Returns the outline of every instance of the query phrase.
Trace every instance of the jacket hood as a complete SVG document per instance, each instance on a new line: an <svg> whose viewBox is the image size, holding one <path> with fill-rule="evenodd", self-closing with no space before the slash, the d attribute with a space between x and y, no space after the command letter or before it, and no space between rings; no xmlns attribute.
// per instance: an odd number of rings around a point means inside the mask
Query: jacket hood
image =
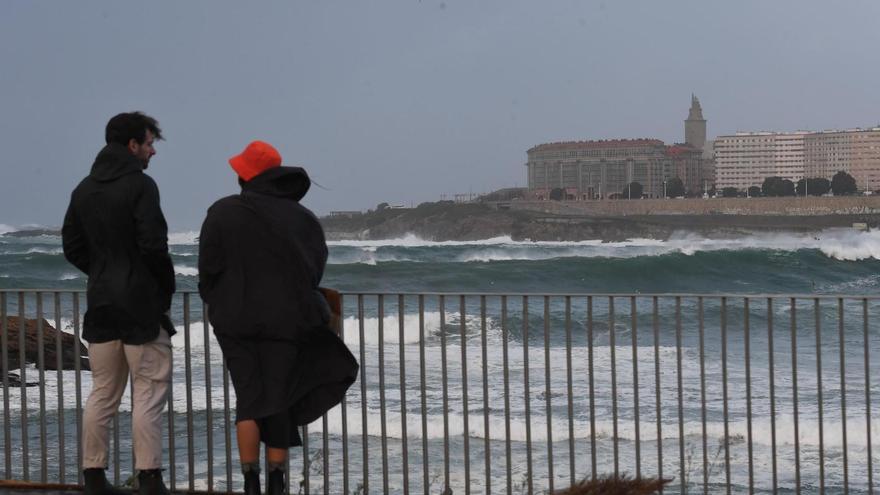
<svg viewBox="0 0 880 495"><path fill-rule="evenodd" d="M253 178L249 181L242 183L242 191L247 192L253 192L273 196L293 199L298 201L304 197L310 187L311 182L306 171L300 167L292 167L283 166L270 169Z"/></svg>
<svg viewBox="0 0 880 495"><path fill-rule="evenodd" d="M115 180L122 176L143 171L143 163L128 151L126 147L117 143L110 143L103 148L98 154L92 166L90 173L90 177L99 182L107 182Z"/></svg>

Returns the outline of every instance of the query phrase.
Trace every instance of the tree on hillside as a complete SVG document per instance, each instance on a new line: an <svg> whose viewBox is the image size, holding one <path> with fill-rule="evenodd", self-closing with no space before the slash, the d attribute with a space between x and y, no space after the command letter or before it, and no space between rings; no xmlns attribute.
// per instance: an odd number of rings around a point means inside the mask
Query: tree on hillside
<svg viewBox="0 0 880 495"><path fill-rule="evenodd" d="M757 186L750 186L747 191L749 191L747 193L749 197L758 197L762 195L761 187Z"/></svg>
<svg viewBox="0 0 880 495"><path fill-rule="evenodd" d="M640 183L636 182L631 182L624 188L620 196L625 199L641 199L643 191L643 187Z"/></svg>
<svg viewBox="0 0 880 495"><path fill-rule="evenodd" d="M721 193L722 197L727 198L737 197L738 195L738 189L734 187L724 187L721 191Z"/></svg>
<svg viewBox="0 0 880 495"><path fill-rule="evenodd" d="M796 192L798 196L812 195L813 196L820 196L827 193L831 187L831 183L827 179L819 178L808 178L806 179L800 179L796 185Z"/></svg>
<svg viewBox="0 0 880 495"><path fill-rule="evenodd" d="M685 188L683 183L681 179L677 177L674 177L666 181L665 189L666 197L673 198L685 195Z"/></svg>
<svg viewBox="0 0 880 495"><path fill-rule="evenodd" d="M844 171L838 171L833 177L831 181L831 190L835 196L852 194L856 192L857 188L855 179L851 175Z"/></svg>

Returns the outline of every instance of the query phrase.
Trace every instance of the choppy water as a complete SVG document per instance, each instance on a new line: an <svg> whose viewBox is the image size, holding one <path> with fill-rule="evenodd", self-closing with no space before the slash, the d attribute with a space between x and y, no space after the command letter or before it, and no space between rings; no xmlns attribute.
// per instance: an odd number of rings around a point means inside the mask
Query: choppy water
<svg viewBox="0 0 880 495"><path fill-rule="evenodd" d="M684 431L684 472L694 489L703 487L703 409L706 415L706 462L711 492L726 482L725 457L729 455L734 492L748 490L750 422L754 481L759 490L772 485L772 430L776 435L778 484L793 488L798 460L802 485L812 490L818 485L820 441L826 487L842 489L845 452L850 488L865 489L867 478L868 423L864 389L865 329L863 312L868 311L869 376L877 377L878 303L859 300L798 301L750 299L748 312L741 297L726 300L683 298L677 319L675 298L659 298L655 320L651 297L626 298L582 297L522 298L521 294L599 293L782 294L877 295L880 282L880 233L831 230L816 234L755 234L729 240L682 235L667 241L636 239L621 243L581 242L514 242L505 237L474 242L428 242L416 239L333 242L323 285L353 292L384 292L381 319L377 296L364 296L361 321L356 297L345 298L345 340L365 364L366 396L357 382L349 394L346 411L351 490L363 479L363 437L368 441L370 491L382 492L383 429L391 491L400 490L406 449L411 484L421 486L423 437L427 439L431 491L439 491L444 475L444 443L449 449L450 480L458 493L465 477L464 441L468 439L470 482L476 491L486 483L484 448L490 448L492 491L506 489L506 439L510 438L512 483L522 484L531 453L535 487L547 486L551 453L556 488L568 482L571 461L577 478L589 475L594 451L599 472L613 472L616 439L620 471L634 474L637 447L642 473L656 475L660 433L664 476L680 478L679 427ZM188 394L194 408L197 487L207 486L207 410L211 410L216 486L226 486L222 359L210 336L205 344L200 305L194 297L188 310L194 322L174 339L176 364L174 399L178 480L188 474L185 437ZM81 289L86 279L64 261L58 237L0 237L0 288ZM179 233L169 239L180 290L195 290L197 282L196 233ZM60 381L46 379L49 410L56 411L60 387L68 437L74 429L76 374L65 370ZM331 492L341 490L343 411L338 407L328 414ZM425 296L421 320L418 297L407 296L399 307L396 292L434 292L512 294L486 297L484 320L480 297ZM11 439L21 434L21 393L13 388L9 392ZM795 423L791 326L796 319L798 415ZM59 318L62 328L73 329L69 298L63 296ZM28 421L31 455L39 449L39 422ZM322 489L321 462L311 464L311 489ZM39 407L40 394L32 387L23 400L31 411ZM47 437L58 439L57 415L48 415ZM880 423L870 417L871 445L880 441ZM122 473L128 472L127 441L122 434ZM186 345L190 346L192 388L187 386ZM43 310L54 323L53 300L47 294ZM320 434L311 435L310 454L322 448ZM176 299L173 316L182 323L183 298ZM298 451L293 457L295 484L303 457ZM592 332L593 395L590 391L590 328ZM421 363L425 362L424 415L422 410ZM821 367L817 366L816 321L819 325ZM16 315L18 300L9 299L6 311ZM751 359L745 360L746 315ZM62 457L49 452L50 473ZM385 395L379 394L381 350ZM26 314L35 312L36 300L26 300ZM772 416L769 392L771 377L775 388ZM88 372L81 376L83 390L90 389ZM324 429L320 421L310 427L312 434ZM681 352L677 344L677 324L681 326ZM67 472L76 461L66 454ZM823 419L819 423L820 382ZM841 366L840 333L845 343ZM569 415L568 373L572 391ZM449 412L443 420L444 394ZM39 472L36 457L30 475ZM699 313L703 312L701 348ZM679 423L679 389L683 414ZM727 374L726 409L723 381Z"/></svg>

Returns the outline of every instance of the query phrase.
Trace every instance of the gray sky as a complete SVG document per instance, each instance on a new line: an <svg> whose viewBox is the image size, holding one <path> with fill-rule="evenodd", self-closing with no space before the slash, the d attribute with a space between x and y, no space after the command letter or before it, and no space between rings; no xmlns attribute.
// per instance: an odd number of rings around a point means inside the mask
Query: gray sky
<svg viewBox="0 0 880 495"><path fill-rule="evenodd" d="M59 226L72 189L87 172L103 141L103 126L119 111L142 110L158 119L166 135L148 171L160 185L163 208L172 230L198 229L207 207L216 199L239 190L226 160L257 137L277 145L286 164L303 165L326 190L314 187L303 202L317 212L373 208L378 202L405 203L439 200L441 194L478 192L525 183L525 149L543 142L576 139L655 137L668 142L682 141L691 91L701 99L710 137L740 130L784 130L865 127L880 124L880 1L778 1L486 1L422 0L363 2L295 1L253 2L214 1L90 2L3 0L0 9L0 224Z"/></svg>

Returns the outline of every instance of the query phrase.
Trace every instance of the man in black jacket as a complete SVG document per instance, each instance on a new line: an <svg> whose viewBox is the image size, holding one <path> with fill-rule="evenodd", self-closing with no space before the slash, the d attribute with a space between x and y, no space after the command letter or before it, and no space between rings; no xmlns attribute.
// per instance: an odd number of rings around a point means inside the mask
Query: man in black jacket
<svg viewBox="0 0 880 495"><path fill-rule="evenodd" d="M171 380L171 336L175 331L167 315L175 287L173 266L168 251L166 222L160 208L158 188L152 178L143 173L155 151L153 142L163 138L156 120L140 112L118 114L107 123L105 137L106 145L98 154L89 174L73 191L62 229L64 253L69 262L88 275L88 303L83 326L83 338L88 341L93 386L84 411L82 448L86 495L118 495L124 493L110 485L105 476L108 458L110 423L118 407L130 373L133 392L132 431L140 495L168 494L161 477L161 417Z"/></svg>

